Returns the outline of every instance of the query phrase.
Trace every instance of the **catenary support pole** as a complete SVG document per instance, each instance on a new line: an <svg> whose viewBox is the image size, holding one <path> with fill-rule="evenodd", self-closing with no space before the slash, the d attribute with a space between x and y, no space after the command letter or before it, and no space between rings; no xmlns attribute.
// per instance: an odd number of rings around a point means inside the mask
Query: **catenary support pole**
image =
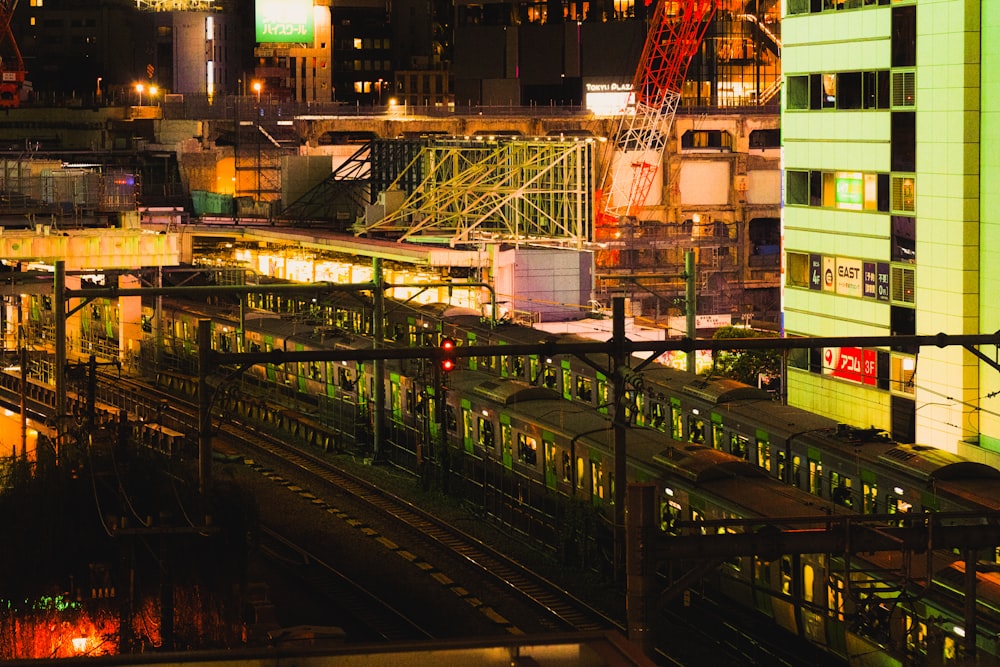
<svg viewBox="0 0 1000 667"><path fill-rule="evenodd" d="M210 370L211 348L211 320L201 318L198 322L198 385L199 425L198 436L199 448L198 453L199 489L203 498L208 494L211 483L211 462L212 444L210 407L211 403L211 389L208 382L208 374Z"/></svg>
<svg viewBox="0 0 1000 667"><path fill-rule="evenodd" d="M620 580L625 561L625 517L627 468L626 463L625 379L628 366L628 354L626 349L625 328L624 297L615 297L612 301L613 332L611 345L612 349L613 395L614 407L613 430L614 454L614 571L616 580Z"/></svg>
<svg viewBox="0 0 1000 667"><path fill-rule="evenodd" d="M375 408L372 416L373 444L373 462L379 462L382 455L382 446L384 434L385 393L384 389L385 377L385 359L376 358L373 362L374 372L374 402ZM383 267L381 258L373 258L373 281L374 285L373 296L374 305L373 312L373 348L381 348L384 344L384 288Z"/></svg>

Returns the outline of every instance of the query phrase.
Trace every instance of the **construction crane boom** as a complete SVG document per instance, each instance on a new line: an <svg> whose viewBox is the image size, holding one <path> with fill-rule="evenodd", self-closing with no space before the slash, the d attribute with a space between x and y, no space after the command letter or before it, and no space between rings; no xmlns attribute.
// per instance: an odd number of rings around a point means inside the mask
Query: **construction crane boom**
<svg viewBox="0 0 1000 667"><path fill-rule="evenodd" d="M670 134L689 65L698 51L717 8L717 0L658 0L633 81L626 109L612 144L615 154L609 162L603 188L598 223L613 224L625 218L636 218L644 205L661 164L666 143Z"/></svg>
<svg viewBox="0 0 1000 667"><path fill-rule="evenodd" d="M25 71L23 59L12 32L11 23L19 0L0 0L0 108L18 107L20 103L20 94L25 78Z"/></svg>

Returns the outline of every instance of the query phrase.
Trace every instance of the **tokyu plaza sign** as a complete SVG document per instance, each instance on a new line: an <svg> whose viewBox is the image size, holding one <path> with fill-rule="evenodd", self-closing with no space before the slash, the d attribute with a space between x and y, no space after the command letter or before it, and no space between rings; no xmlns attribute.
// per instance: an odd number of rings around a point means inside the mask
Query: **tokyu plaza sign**
<svg viewBox="0 0 1000 667"><path fill-rule="evenodd" d="M296 43L312 43L314 39L313 0L257 0L255 4L255 26L256 42L261 43L287 42Z"/></svg>

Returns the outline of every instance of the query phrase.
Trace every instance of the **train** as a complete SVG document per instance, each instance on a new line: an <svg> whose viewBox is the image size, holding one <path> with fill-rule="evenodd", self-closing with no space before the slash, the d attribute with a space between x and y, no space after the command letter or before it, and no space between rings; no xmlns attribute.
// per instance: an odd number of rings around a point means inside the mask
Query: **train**
<svg viewBox="0 0 1000 667"><path fill-rule="evenodd" d="M780 403L769 392L724 378L700 376L653 363L629 378L624 397L627 425L627 481L655 484L659 530L666 536L700 521L843 513L900 516L929 512L991 512L1000 509L1000 470L932 447L897 442L881 430L850 426ZM377 449L382 460L447 489L487 519L573 565L608 569L614 540L615 452L610 372L602 355L513 355L461 357L457 368L445 375L428 359L387 360L384 375L385 431ZM765 614L787 630L821 646L853 665L954 664L970 657L963 630L968 610L962 592L964 560L945 550L927 561L934 570L921 583L899 578L875 555L855 555L849 564L845 554L790 554L767 560L759 556L730 557L705 579L706 586ZM192 372L198 319L211 320L213 348L223 353L371 348L372 310L358 300L323 305L288 297L237 306L167 300L143 317L158 321L142 342L143 358L155 351L161 383ZM233 391L230 373L219 412L241 419L290 411L330 434L324 445L372 452L373 364L349 361L301 362L241 368L240 391ZM576 339L506 322L490 322L476 312L441 304L420 306L393 302L385 310L386 346L427 346L449 337L462 345L543 344ZM977 555L976 664L1000 664L1000 581L996 548Z"/></svg>

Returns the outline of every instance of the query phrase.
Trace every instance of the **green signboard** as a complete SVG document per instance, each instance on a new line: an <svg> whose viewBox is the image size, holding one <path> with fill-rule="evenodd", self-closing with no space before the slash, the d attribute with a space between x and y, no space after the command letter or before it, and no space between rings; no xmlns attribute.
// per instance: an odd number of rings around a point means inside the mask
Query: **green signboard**
<svg viewBox="0 0 1000 667"><path fill-rule="evenodd" d="M837 177L835 183L836 188L835 195L836 204L851 207L861 207L863 203L864 192L863 185L863 179L855 177Z"/></svg>
<svg viewBox="0 0 1000 667"><path fill-rule="evenodd" d="M313 0L257 0L255 13L256 39L257 43L303 43L312 44L314 40Z"/></svg>

